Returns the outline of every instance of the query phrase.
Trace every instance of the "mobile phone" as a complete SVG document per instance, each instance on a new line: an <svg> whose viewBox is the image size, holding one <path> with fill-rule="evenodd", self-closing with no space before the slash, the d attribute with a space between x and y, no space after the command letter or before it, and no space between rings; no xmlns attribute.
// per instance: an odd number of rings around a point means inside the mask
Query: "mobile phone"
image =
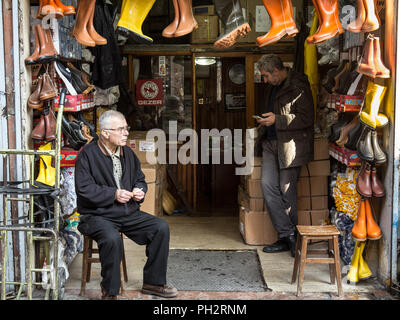
<svg viewBox="0 0 400 320"><path fill-rule="evenodd" d="M257 120L260 120L264 118L258 115L253 115L252 117Z"/></svg>

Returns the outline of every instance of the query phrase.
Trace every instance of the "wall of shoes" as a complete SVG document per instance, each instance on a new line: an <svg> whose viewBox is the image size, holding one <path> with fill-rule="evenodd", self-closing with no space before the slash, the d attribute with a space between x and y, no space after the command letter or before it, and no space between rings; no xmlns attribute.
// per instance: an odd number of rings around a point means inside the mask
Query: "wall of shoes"
<svg viewBox="0 0 400 320"><path fill-rule="evenodd" d="M368 241L381 239L382 232L378 224L379 212L374 208L379 208L377 198L385 197L385 189L380 179L382 170L387 160L386 155L382 147L382 130L388 123L388 117L382 113L386 88L385 79L390 78L390 71L383 62L383 56L384 14L379 14L374 0L358 0L356 19L349 23L340 43L340 64L330 69L322 80L322 101L329 110L329 153L332 158L330 192L333 202L331 210L331 221L340 231L340 252L344 267L347 271L347 281L354 284L371 277L372 272L364 258Z"/></svg>
<svg viewBox="0 0 400 320"><path fill-rule="evenodd" d="M64 245L64 261L68 265L82 248L83 242L82 236L77 230L77 222L80 216L76 211L76 198L74 182L74 166L79 150L97 136L96 129L96 123L97 115L95 106L94 91L95 87L92 82L91 75L85 71L91 69L84 66L92 63L82 59L82 40L78 28L82 23L78 23L78 19L83 19L83 14L78 15L77 0L55 1L38 1L37 5L31 4L30 26L31 54L25 61L26 66L31 68L32 80L32 90L27 103L28 109L32 109L33 121L33 128L31 135L34 149L45 150L55 149L56 127L56 117L58 110L61 88L67 88L67 95L64 103L61 128L62 132L60 159L60 191L61 213L65 223L60 229L61 238ZM55 185L55 169L50 157L40 157L43 161L38 162L35 169L38 173L35 181L51 186ZM86 23L86 28L96 32L90 25L94 21L90 17ZM92 6L86 13L94 12L95 1L91 1Z"/></svg>

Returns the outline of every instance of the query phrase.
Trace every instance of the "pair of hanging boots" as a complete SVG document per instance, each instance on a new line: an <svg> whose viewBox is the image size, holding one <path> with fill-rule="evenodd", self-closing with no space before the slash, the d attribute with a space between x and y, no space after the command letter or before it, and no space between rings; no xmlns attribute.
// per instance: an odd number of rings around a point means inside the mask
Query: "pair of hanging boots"
<svg viewBox="0 0 400 320"><path fill-rule="evenodd" d="M173 0L174 11L175 15L174 20L162 31L162 36L168 38L176 37L180 37L188 34L192 32L193 30L198 28L198 24L195 19L192 10L192 0Z"/></svg>
<svg viewBox="0 0 400 320"><path fill-rule="evenodd" d="M76 119L71 116L68 120L64 114L62 117L62 130L64 141L64 145L70 147L75 150L79 150L87 143L93 139L89 136L87 128L85 128L83 122Z"/></svg>
<svg viewBox="0 0 400 320"><path fill-rule="evenodd" d="M356 220L353 226L352 231L352 238L358 241L365 241L367 238L371 240L379 240L382 236L382 231L378 225L375 221L373 216L372 207L370 203L370 199L366 199L362 198L360 202Z"/></svg>
<svg viewBox="0 0 400 320"><path fill-rule="evenodd" d="M372 272L363 257L363 253L366 243L365 241L356 241L354 250L351 263L350 268L347 275L347 281L351 283L356 283L360 280L364 280L369 278L372 276Z"/></svg>
<svg viewBox="0 0 400 320"><path fill-rule="evenodd" d="M385 197L385 189L379 178L377 174L377 167L365 161L363 161L359 172L356 179L356 189L358 193L362 196L366 198L377 197Z"/></svg>
<svg viewBox="0 0 400 320"><path fill-rule="evenodd" d="M291 0L263 0L263 4L267 11L270 17L271 22L271 26L267 34L256 38L257 46L261 47L275 43L284 37L294 37L299 31L296 26L295 21L293 15L293 8Z"/></svg>
<svg viewBox="0 0 400 320"><path fill-rule="evenodd" d="M218 49L225 49L232 46L236 43L238 37L243 37L247 35L251 30L250 26L243 15L243 12L240 0L214 0L215 9L217 14L219 18L222 23L223 28L223 32L214 43L214 47Z"/></svg>
<svg viewBox="0 0 400 320"><path fill-rule="evenodd" d="M39 5L37 13L37 19L43 19L46 15L51 14L55 14L56 18L59 19L63 17L63 16L67 16L74 15L75 13L75 8L72 6L66 6L59 0L39 0Z"/></svg>
<svg viewBox="0 0 400 320"><path fill-rule="evenodd" d="M98 34L94 27L93 23L95 7L96 0L78 0L76 19L75 24L70 33L71 36L75 37L76 41L81 44L85 46L93 47L97 45L107 45L107 39Z"/></svg>
<svg viewBox="0 0 400 320"><path fill-rule="evenodd" d="M338 4L339 0L313 0L313 3L317 12L319 23L317 31L306 39L307 43L312 44L318 44L345 32L339 19L339 8Z"/></svg>
<svg viewBox="0 0 400 320"><path fill-rule="evenodd" d="M376 12L375 0L357 0L357 15L355 20L348 25L347 29L348 31L357 33L360 32L370 32L374 31L378 29L380 25L378 16Z"/></svg>
<svg viewBox="0 0 400 320"><path fill-rule="evenodd" d="M43 29L40 23L34 26L35 47L33 52L31 56L27 57L25 60L26 65L36 64L47 63L54 60L58 57L58 53L54 46L50 29Z"/></svg>
<svg viewBox="0 0 400 320"><path fill-rule="evenodd" d="M41 141L45 140L46 141L51 141L55 139L56 137L56 120L54 112L51 106L43 109L43 111L40 117L39 121L31 133L31 138L35 140Z"/></svg>
<svg viewBox="0 0 400 320"><path fill-rule="evenodd" d="M48 73L47 72L42 75L38 76L37 83L35 90L31 94L28 99L27 103L29 108L35 109L42 110L44 102L51 99L55 98L58 94L56 86Z"/></svg>
<svg viewBox="0 0 400 320"><path fill-rule="evenodd" d="M68 91L70 95L87 94L94 90L94 85L90 83L90 76L85 72L77 68L70 62L65 65L60 61L55 61L54 64L55 69L58 75L62 80Z"/></svg>
<svg viewBox="0 0 400 320"><path fill-rule="evenodd" d="M379 37L376 37L371 34L369 34L366 40L364 45L363 54L359 64L357 68L357 72L365 75L372 78L390 78L390 71L383 63L381 57L381 50L380 41Z"/></svg>

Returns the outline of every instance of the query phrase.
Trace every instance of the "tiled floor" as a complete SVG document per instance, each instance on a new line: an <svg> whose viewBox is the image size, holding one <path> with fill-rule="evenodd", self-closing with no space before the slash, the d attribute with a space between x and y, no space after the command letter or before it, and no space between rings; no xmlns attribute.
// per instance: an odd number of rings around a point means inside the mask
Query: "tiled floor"
<svg viewBox="0 0 400 320"><path fill-rule="evenodd" d="M271 291L263 292L203 292L191 291L181 292L176 299L304 299L346 299L350 300L367 299L392 299L389 293L375 280L371 279L352 285L346 283L346 277L341 278L345 295L341 298L337 298L337 286L330 284L328 265L310 264L306 265L303 287L303 296L296 297L297 283L291 284L291 279L294 260L288 252L267 254L262 251L263 246L250 246L245 244L239 232L238 217L222 216L216 217L165 216L163 218L169 223L171 235L170 249L205 249L256 250L259 256L264 278ZM146 259L144 246L137 245L129 239L125 239L124 243L127 261L129 281L125 285L125 294L119 298L128 299L160 299L156 297L142 294L140 290L142 283L142 272ZM79 297L81 274L81 254L79 254L71 264L69 268L70 274L66 284L66 294L65 299L98 299L100 295L100 265L95 263L92 267L92 279L87 285L85 297Z"/></svg>

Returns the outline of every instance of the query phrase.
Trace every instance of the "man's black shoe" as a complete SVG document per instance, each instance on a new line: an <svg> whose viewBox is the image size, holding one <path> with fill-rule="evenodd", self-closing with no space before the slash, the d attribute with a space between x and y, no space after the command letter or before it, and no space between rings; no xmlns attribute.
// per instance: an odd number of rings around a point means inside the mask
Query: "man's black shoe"
<svg viewBox="0 0 400 320"><path fill-rule="evenodd" d="M289 246L287 241L285 240L287 239L279 239L278 241L274 243L263 248L263 251L267 253L271 253L287 251L289 250Z"/></svg>
<svg viewBox="0 0 400 320"><path fill-rule="evenodd" d="M292 257L295 257L296 249L296 245L297 241L296 236L295 234L292 234L287 237L287 241L291 254Z"/></svg>

